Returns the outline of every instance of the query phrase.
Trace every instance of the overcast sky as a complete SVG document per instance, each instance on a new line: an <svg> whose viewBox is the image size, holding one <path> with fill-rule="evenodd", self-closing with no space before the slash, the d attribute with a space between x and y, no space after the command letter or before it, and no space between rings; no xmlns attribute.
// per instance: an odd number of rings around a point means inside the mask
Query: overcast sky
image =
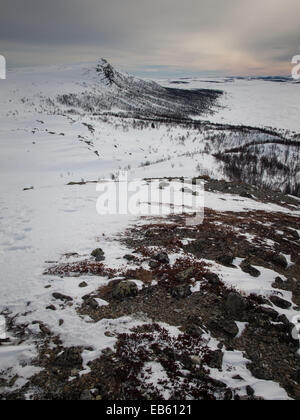
<svg viewBox="0 0 300 420"><path fill-rule="evenodd" d="M1 0L0 19L0 54L6 56L9 66L37 65L94 61L102 57L124 70L153 77L172 74L243 75L277 75L290 73L292 56L300 54L300 0Z"/></svg>

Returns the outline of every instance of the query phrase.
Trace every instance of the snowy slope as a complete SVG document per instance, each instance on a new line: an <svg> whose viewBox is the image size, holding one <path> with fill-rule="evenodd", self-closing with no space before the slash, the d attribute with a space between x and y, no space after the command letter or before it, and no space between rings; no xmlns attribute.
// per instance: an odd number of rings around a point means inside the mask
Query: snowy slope
<svg viewBox="0 0 300 420"><path fill-rule="evenodd" d="M159 81L163 86L175 86L184 89L201 89L206 88L219 89L225 92L219 102L221 109L209 120L217 123L221 123L249 125L255 127L272 127L277 129L288 130L300 133L300 124L299 120L300 108L300 85L292 81L278 82L262 80L237 78L223 79L208 79L188 79L180 80L174 85L174 80L164 81Z"/></svg>
<svg viewBox="0 0 300 420"><path fill-rule="evenodd" d="M11 317L18 314L17 323L29 323L38 319L59 337L66 346L93 346L95 351L85 356L85 363L98 357L103 349L114 344L116 340L105 337L106 328L113 323L116 331L123 332L139 324L139 320L128 318L118 321L102 321L95 324L76 315L76 306L84 295L107 283L107 278L88 278L88 288L81 291L77 285L85 279L43 276L51 262L74 260L63 256L69 253L76 253L82 258L89 256L92 249L102 247L111 268L124 265L122 258L129 250L115 239L133 222L139 223L137 216L99 216L96 211L97 192L95 184L66 185L71 182L98 181L127 168L131 178L171 177L178 176L192 177L200 173L223 179L222 166L211 154L204 154L205 140L210 135L196 128L187 128L183 125L169 125L128 119L121 115L113 116L105 113L135 112L142 109L144 114L158 102L157 96L161 96L153 115L167 114L174 100L174 116L185 105L184 115L198 109L200 116L199 97L191 107L155 83L139 81L114 71L112 76L101 78L93 65L79 65L40 69L29 69L9 72L7 81L0 81L0 257L1 272L0 312L6 311ZM234 103L241 111L232 118L232 111L221 110L214 116L205 116L213 121L275 126L298 130L295 85L273 85L262 82L237 81L216 86L227 91L223 104ZM243 198L242 209L235 196L216 192L205 195L206 207L215 210L238 212L256 210L289 213L285 206L263 203L250 198ZM37 372L33 367L23 370L20 366L37 353L31 340L27 346L0 347L0 370L16 364L10 375L17 373L21 377L15 387L22 386L30 376ZM282 94L281 88L290 102L285 111L290 107L294 113L284 114L279 122L268 107L262 118L262 111L253 113L257 92L261 92L260 101L265 103L266 94L275 108L274 97ZM74 299L74 306L52 312L45 309L54 291L66 294ZM288 395L275 384L269 384L272 390L268 387L258 395L286 399ZM104 99L104 106L99 108L99 103L88 113L85 101L91 93ZM191 87L205 89L212 87L208 83L196 81ZM239 355L237 372L244 369L245 360ZM140 96L138 103L128 105L128 98ZM247 108L240 109L238 104L248 96ZM82 99L73 113L69 112L78 98ZM28 328L35 334L39 328L36 323ZM232 355L228 354L225 363L232 363ZM253 97L248 95L255 82ZM116 99L108 107L109 98ZM59 319L64 319L64 325L59 325ZM299 208L293 214L299 217ZM223 270L224 277L231 275ZM266 294L271 286L267 283ZM101 115L93 115L95 110Z"/></svg>

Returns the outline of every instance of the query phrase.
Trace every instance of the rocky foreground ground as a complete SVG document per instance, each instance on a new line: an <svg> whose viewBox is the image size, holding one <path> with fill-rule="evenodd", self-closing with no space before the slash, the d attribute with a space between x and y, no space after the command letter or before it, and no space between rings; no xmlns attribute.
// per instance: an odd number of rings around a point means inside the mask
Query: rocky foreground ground
<svg viewBox="0 0 300 420"><path fill-rule="evenodd" d="M117 239L131 251L125 255L123 269L111 268L103 249L91 250L90 259L75 254L71 263L65 262L51 265L44 274L65 277L85 277L78 286L83 289L88 286L87 276L101 276L109 279L106 285L83 297L76 309L78 317L88 316L92 322L129 316L145 321L125 333L116 333L113 328L104 334L117 340L114 348L107 348L100 357L89 363L89 372L82 374L83 366L82 353L93 349L76 347L66 348L58 337L40 320L33 321L39 326L39 333L35 338L38 348L38 355L33 365L43 368L18 391L2 393L1 399L22 399L29 395L34 399L164 399L263 399L242 375L230 370L226 361L229 354L242 356L247 362L247 372L260 381L272 381L280 385L291 399L300 399L300 372L299 341L293 333L295 327L283 312L291 310L300 313L300 217L291 214L300 208L299 200L270 191L262 191L247 185L206 179L208 191L236 194L237 200L246 197L266 203L273 203L285 208L287 212L254 211L242 212L224 212L207 209L203 225L187 226L186 219L191 216L184 215L144 220L142 224L131 227ZM245 293L224 280L239 270L246 274L258 284L264 282L266 273L272 271L276 273L272 286L272 294L256 293ZM47 308L48 312L74 305L72 297L53 291L52 298ZM18 325L6 313L10 329L19 342L28 340L28 325ZM12 387L17 378L12 378L9 383L3 378L0 382L1 386ZM154 379L153 366L162 368L163 372ZM175 336L167 326L179 328L179 333ZM99 305L100 299L108 304ZM286 299L288 291L292 301ZM222 376L228 378L224 383Z"/></svg>

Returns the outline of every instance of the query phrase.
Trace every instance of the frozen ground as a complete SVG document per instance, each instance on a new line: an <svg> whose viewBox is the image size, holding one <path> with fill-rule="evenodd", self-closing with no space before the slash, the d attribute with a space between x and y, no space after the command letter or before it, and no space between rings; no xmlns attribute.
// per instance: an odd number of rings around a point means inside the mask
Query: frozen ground
<svg viewBox="0 0 300 420"><path fill-rule="evenodd" d="M170 81L160 81L163 86L176 87L186 89L197 89L202 88L223 90L225 94L219 101L221 108L214 116L209 118L209 120L217 123L239 124L257 127L273 127L273 128L300 132L300 124L299 119L300 107L299 103L300 93L300 85L291 81L279 82L251 79L253 80L235 78L225 79L207 79L190 79L178 80L178 84L174 85L174 80Z"/></svg>
<svg viewBox="0 0 300 420"><path fill-rule="evenodd" d="M61 261L62 256L69 253L77 253L81 256L88 256L94 248L102 247L110 266L117 267L122 264L122 258L128 250L114 239L132 223L138 221L137 216L99 216L96 211L97 192L95 184L66 185L71 182L96 181L117 173L119 169L128 169L130 176L143 178L181 176L191 177L196 175L199 164L203 172L222 178L220 166L214 157L201 154L201 135L191 132L188 136L184 127L130 127L120 118L97 119L88 115L50 114L46 105L41 105L41 99L68 92L79 92L95 82L94 77L90 77L89 68L73 67L23 70L9 72L7 81L0 81L0 264L1 268L0 291L0 312L8 311L11 316L18 314L17 323L30 322L37 319L47 324L49 328L60 336L66 345L94 345L95 351L86 358L97 358L102 349L115 343L104 335L107 325L112 328L110 320L95 325L77 316L74 307L52 313L45 310L54 290L73 297L75 303L79 303L83 295L106 283L108 279L96 278L89 280L89 287L81 293L78 288L79 279L42 276L50 262ZM216 85L216 89L224 89L226 94L221 101L222 106L228 106L209 118L213 122L239 123L300 131L299 118L299 85L254 81L236 80ZM11 375L18 373L21 378L15 386L21 386L37 369L32 367L24 368L36 351L33 344L0 348L0 371L14 365ZM270 211L287 212L286 208L275 205L268 205L246 198L239 204L234 195L230 196L216 193L206 193L205 206L215 210L248 211L253 209ZM258 395L285 399L288 395L275 384L264 387L259 381L255 386L259 391ZM243 356L227 354L224 371L231 363L238 372L245 370ZM131 328L140 321L128 318L113 323L118 332ZM201 81L192 81L188 88L211 88L212 84ZM65 321L63 326L58 326L58 321L61 317ZM90 132L87 124L93 124L94 132ZM266 289L268 293L269 283L266 276ZM159 375L158 366L154 375ZM224 271L226 278L231 276ZM51 289L45 289L50 283ZM182 136L187 136L183 143Z"/></svg>

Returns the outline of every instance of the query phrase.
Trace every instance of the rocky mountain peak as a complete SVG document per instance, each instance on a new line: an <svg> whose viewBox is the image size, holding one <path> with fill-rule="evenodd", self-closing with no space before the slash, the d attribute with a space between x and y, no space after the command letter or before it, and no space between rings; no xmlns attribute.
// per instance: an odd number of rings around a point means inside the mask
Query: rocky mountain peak
<svg viewBox="0 0 300 420"><path fill-rule="evenodd" d="M102 58L99 62L96 67L96 71L99 75L103 77L103 78L109 86L110 85L116 84L116 77L117 73L116 71L110 63L106 60Z"/></svg>

